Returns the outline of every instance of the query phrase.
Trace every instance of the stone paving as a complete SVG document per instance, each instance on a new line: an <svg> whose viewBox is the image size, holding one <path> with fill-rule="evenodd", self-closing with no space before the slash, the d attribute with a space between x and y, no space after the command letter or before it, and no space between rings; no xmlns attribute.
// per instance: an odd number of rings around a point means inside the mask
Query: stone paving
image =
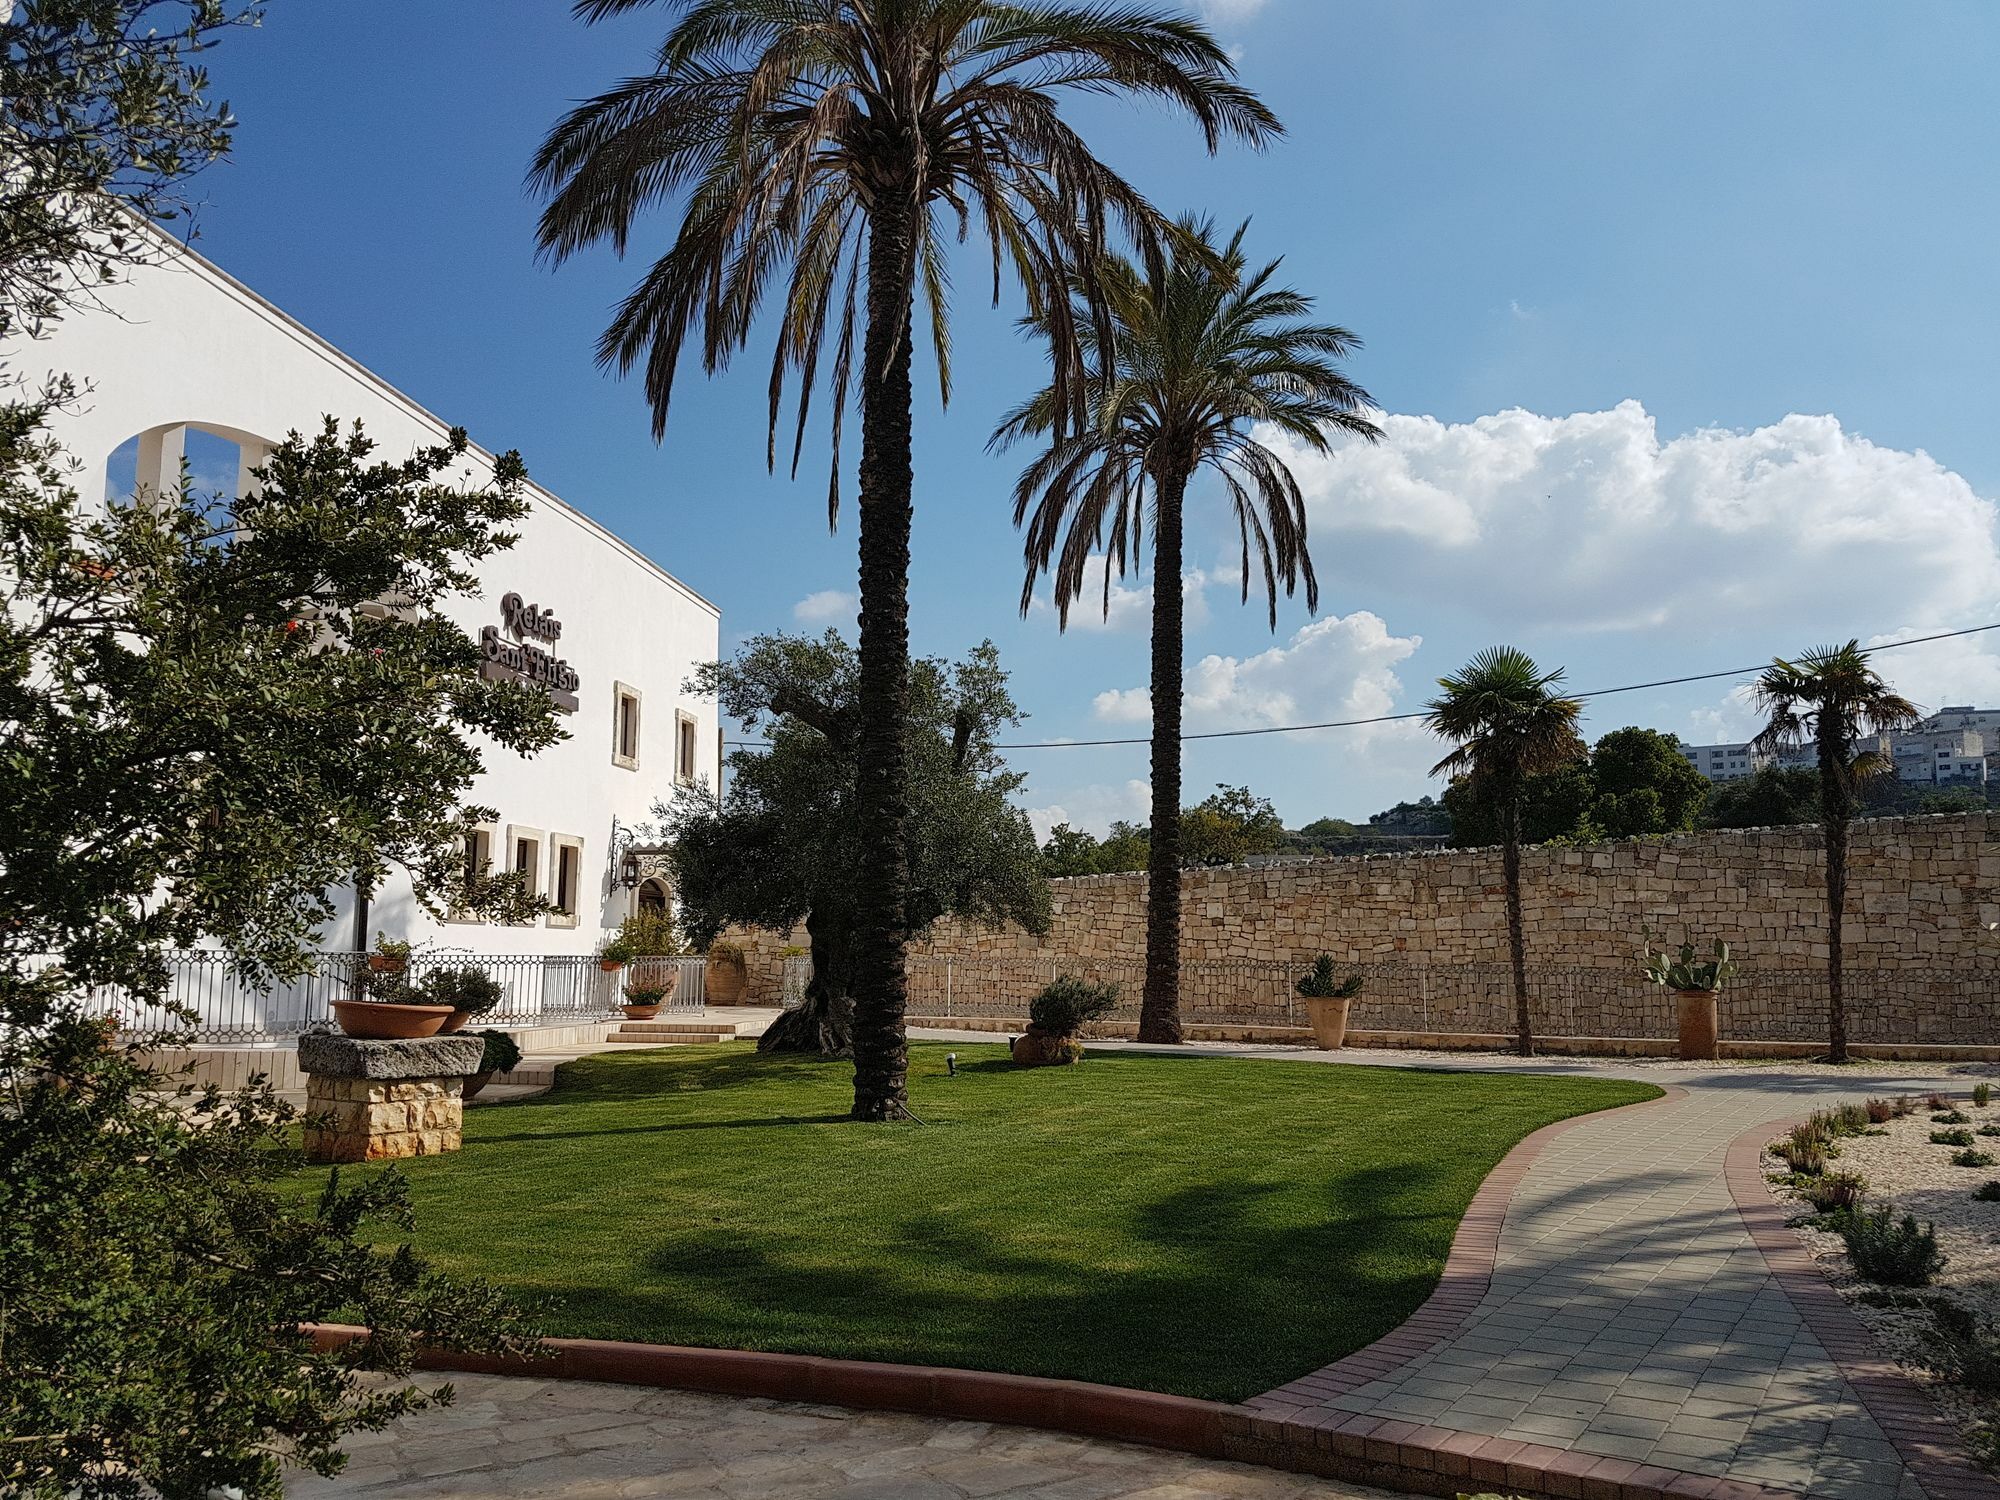
<svg viewBox="0 0 2000 1500"><path fill-rule="evenodd" d="M575 1500L987 1500L1384 1500L1384 1492L1333 1481L1122 1444L990 1424L617 1385L461 1374L452 1378L459 1397L453 1407L415 1414L383 1432L349 1440L350 1467L338 1478L295 1477L286 1484L289 1500L351 1495L376 1500L523 1500L557 1496Z"/></svg>
<svg viewBox="0 0 2000 1500"><path fill-rule="evenodd" d="M1587 1120L1555 1137L1527 1169L1508 1207L1488 1290L1457 1331L1387 1374L1340 1392L1336 1366L1250 1403L1265 1410L1328 1408L1597 1455L1836 1500L1914 1500L1925 1493L1771 1273L1743 1223L1723 1174L1727 1144L1745 1130L1844 1098L1936 1086L1935 1072L1885 1076L1730 1073L1659 1076L1686 1089L1683 1097Z"/></svg>

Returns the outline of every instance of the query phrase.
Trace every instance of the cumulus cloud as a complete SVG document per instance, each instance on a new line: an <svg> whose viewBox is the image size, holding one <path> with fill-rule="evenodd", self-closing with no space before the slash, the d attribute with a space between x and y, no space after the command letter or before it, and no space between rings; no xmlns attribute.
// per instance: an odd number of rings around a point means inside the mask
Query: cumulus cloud
<svg viewBox="0 0 2000 1500"><path fill-rule="evenodd" d="M1397 712L1404 690L1394 668L1419 649L1421 637L1392 635L1381 617L1365 610L1312 622L1295 633L1286 644L1246 658L1210 654L1190 667L1185 680L1184 726L1189 731L1366 718ZM1093 702L1097 717L1111 723L1145 724L1151 720L1150 694L1145 686L1101 692ZM1371 735L1364 730L1351 743L1364 743Z"/></svg>
<svg viewBox="0 0 2000 1500"><path fill-rule="evenodd" d="M1150 782L1144 779L1132 779L1119 784L1090 784L1061 794L1060 800L1026 810L1038 842L1045 842L1052 828L1064 823L1102 837L1114 821L1145 821L1150 809Z"/></svg>
<svg viewBox="0 0 2000 1500"><path fill-rule="evenodd" d="M1308 496L1312 532L1324 577L1338 572L1431 601L1446 599L1511 631L1540 624L1578 630L1755 629L1781 645L1888 627L1904 632L1988 620L2000 587L1995 504L1925 453L1878 446L1827 416L1790 415L1752 431L1705 429L1664 440L1640 402L1627 401L1610 410L1549 418L1516 409L1459 424L1418 416L1384 415L1381 444L1344 443L1322 458L1277 438Z"/></svg>
<svg viewBox="0 0 2000 1500"><path fill-rule="evenodd" d="M809 625L848 624L855 620L858 609L858 598L853 592L830 589L809 594L794 605L792 612L795 620Z"/></svg>

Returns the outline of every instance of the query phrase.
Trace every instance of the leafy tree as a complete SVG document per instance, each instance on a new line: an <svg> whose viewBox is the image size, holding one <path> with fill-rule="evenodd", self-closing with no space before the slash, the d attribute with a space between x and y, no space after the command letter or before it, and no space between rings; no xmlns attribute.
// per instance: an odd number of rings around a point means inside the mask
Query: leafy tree
<svg viewBox="0 0 2000 1500"><path fill-rule="evenodd" d="M1524 846L1559 840L1587 840L1605 836L1591 818L1595 789L1587 760L1580 760L1522 778L1518 791L1519 836ZM1500 786L1462 775L1447 786L1441 801L1450 818L1453 844L1459 847L1488 847L1505 842L1510 813Z"/></svg>
<svg viewBox="0 0 2000 1500"><path fill-rule="evenodd" d="M1517 1018L1517 1045L1522 1056L1533 1055L1533 1040L1526 979L1525 946L1520 890L1523 790L1528 777L1558 769L1581 758L1586 750L1575 728L1582 704L1557 693L1562 671L1544 673L1528 655L1510 647L1493 647L1479 653L1463 670L1438 680L1441 693L1428 706L1427 728L1457 745L1431 773L1462 775L1482 785L1502 812L1503 873Z"/></svg>
<svg viewBox="0 0 2000 1500"><path fill-rule="evenodd" d="M1429 795L1425 795L1414 801L1404 801L1369 817L1369 830L1383 834L1406 836L1450 836L1453 831L1449 810Z"/></svg>
<svg viewBox="0 0 2000 1500"><path fill-rule="evenodd" d="M159 241L141 226L183 216L182 190L188 176L227 151L234 123L226 104L211 98L208 77L194 60L231 27L255 21L257 7L220 0L18 0L0 7L0 187L0 335L37 331L68 308L89 304L92 289L158 252Z"/></svg>
<svg viewBox="0 0 2000 1500"><path fill-rule="evenodd" d="M1148 868L1151 842L1150 828L1127 820L1117 820L1112 823L1105 838L1099 847L1098 858L1100 873L1127 873L1143 871Z"/></svg>
<svg viewBox="0 0 2000 1500"><path fill-rule="evenodd" d="M1205 469L1219 477L1242 541L1243 598L1249 597L1254 558L1275 628L1280 581L1289 596L1302 579L1309 609L1317 609L1317 584L1307 549L1304 499L1281 454L1260 437L1273 432L1324 453L1335 430L1373 440L1380 432L1362 413L1370 399L1339 367L1360 342L1341 326L1306 323L1312 299L1274 284L1279 261L1253 269L1243 248L1247 224L1218 246L1212 224L1183 219L1171 252L1144 265L1108 259L1100 269L1104 317L1081 296L1046 306L1028 321L1049 343L1060 371L1064 346L1073 335L1082 348L1090 393L1090 419L1075 423L1065 378L1059 377L1006 418L995 433L995 443L1045 442L1015 486L1015 520L1028 531L1021 611L1026 615L1040 573L1051 572L1062 626L1101 553L1105 610L1113 571L1140 564L1148 514L1153 528L1151 819L1145 983L1138 1037L1156 1043L1180 1042L1179 972L1184 621L1181 595L1187 486Z"/></svg>
<svg viewBox="0 0 2000 1500"><path fill-rule="evenodd" d="M1648 729L1627 727L1602 736L1587 758L1526 777L1521 788L1521 835L1524 843L1633 837L1687 831L1697 824L1710 788L1706 780L1681 753L1677 737ZM1504 841L1504 812L1495 801L1492 786L1463 778L1447 789L1443 800L1451 814L1454 842L1463 848Z"/></svg>
<svg viewBox="0 0 2000 1500"><path fill-rule="evenodd" d="M1347 820L1329 816L1316 819L1296 831L1307 839L1328 840L1351 838L1359 834L1358 826Z"/></svg>
<svg viewBox="0 0 2000 1500"><path fill-rule="evenodd" d="M1852 640L1844 645L1813 648L1794 661L1777 658L1758 679L1755 689L1757 705L1770 717L1754 743L1766 751L1812 742L1816 750L1827 913L1830 1060L1843 1063L1848 1057L1843 984L1843 933L1849 829L1856 812L1858 783L1894 769L1879 751L1856 752L1859 738L1908 726L1921 716L1915 705L1892 690L1870 666L1867 654Z"/></svg>
<svg viewBox="0 0 2000 1500"><path fill-rule="evenodd" d="M113 509L82 504L32 402L0 412L0 844L0 1081L0 1299L8 1378L0 1383L0 1490L35 1496L199 1495L228 1484L253 1497L278 1497L283 1463L335 1473L340 1437L426 1403L424 1392L362 1386L360 1371L408 1372L412 1340L508 1350L522 1343L497 1292L446 1283L412 1255L371 1249L374 1222L407 1223L405 1187L392 1173L351 1188L332 1177L315 1205L271 1185L298 1165L294 1112L263 1088L175 1107L170 1087L83 1007L90 986L119 985L136 1005L162 999L170 948L216 938L250 981L302 971L334 885L404 867L426 899L513 917L528 907L517 882L460 883L465 790L483 761L473 736L506 752L533 752L558 736L547 696L520 685L482 681L476 644L442 612L524 509L520 460L507 455L487 483L469 489L440 478L471 459L462 435L399 464L371 464L361 434L292 438L269 457L259 489L228 508L183 490ZM359 1314L376 1330L354 1362L312 1350L298 1323ZM388 595L406 606L385 619L361 607Z"/></svg>
<svg viewBox="0 0 2000 1500"><path fill-rule="evenodd" d="M831 352L832 470L829 519L838 511L842 424L853 384L860 413L859 849L849 874L863 921L856 938L855 1118L882 1121L905 1113L909 694L908 575L913 493L911 367L919 296L928 313L942 396L949 396L948 244L976 228L990 243L995 300L1004 267L1024 282L1031 308L1053 309L1052 354L1064 424L1082 420L1083 391L1066 293L1076 272L1089 281L1117 221L1152 251L1163 227L1155 210L1060 117L1059 103L1076 92L1156 99L1186 109L1201 124L1211 153L1226 136L1259 143L1280 128L1268 109L1235 82L1230 57L1198 23L1139 6L963 0L701 0L680 10L648 73L623 81L560 120L537 155L532 179L549 194L540 243L554 260L606 239L621 253L642 210L677 198L681 216L674 243L621 305L598 345L602 359L626 371L643 360L656 437L663 433L682 345L695 338L711 374L745 344L769 287L780 286L767 460L775 464L783 389L796 376L795 472L822 357ZM577 0L589 22L635 10L653 0Z"/></svg>
<svg viewBox="0 0 2000 1500"><path fill-rule="evenodd" d="M1252 855L1273 852L1284 845L1284 828L1272 804L1243 787L1220 785L1215 793L1193 808L1184 810L1179 824L1183 867L1215 866L1242 863Z"/></svg>
<svg viewBox="0 0 2000 1500"><path fill-rule="evenodd" d="M1701 819L1703 826L1714 828L1782 827L1815 822L1819 814L1819 777L1815 770L1764 765L1748 776L1712 785Z"/></svg>
<svg viewBox="0 0 2000 1500"><path fill-rule="evenodd" d="M1987 811L1989 804L1985 792L1968 787L1957 787L1922 793L1917 800L1917 811L1927 814L1949 814Z"/></svg>
<svg viewBox="0 0 2000 1500"><path fill-rule="evenodd" d="M1043 872L1051 878L1100 874L1100 843L1094 836L1065 822L1052 827L1049 838L1041 846Z"/></svg>
<svg viewBox="0 0 2000 1500"><path fill-rule="evenodd" d="M689 689L718 697L722 711L768 739L769 749L732 751L725 799L702 787L682 788L671 807L663 807L684 928L702 945L734 923L788 932L804 921L810 938L813 970L804 1006L779 1019L760 1041L760 1049L848 1055L852 1048L856 957L866 916L851 875L865 843L858 784L861 708L857 654L833 630L818 638L781 634L753 637L731 661L703 665ZM955 664L932 658L912 663L908 923L919 935L945 914L998 926L1011 920L1034 932L1047 931L1051 898L1031 829L1010 798L1026 778L1006 770L992 737L1021 719L990 641Z"/></svg>

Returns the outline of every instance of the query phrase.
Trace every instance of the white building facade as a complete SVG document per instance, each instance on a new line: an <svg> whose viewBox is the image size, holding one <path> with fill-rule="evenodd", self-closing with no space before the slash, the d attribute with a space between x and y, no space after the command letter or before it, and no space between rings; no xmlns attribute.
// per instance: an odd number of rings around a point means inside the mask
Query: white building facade
<svg viewBox="0 0 2000 1500"><path fill-rule="evenodd" d="M518 543L482 564L480 595L454 602L450 612L486 649L489 673L530 676L549 685L568 738L531 758L485 744L486 767L467 797L499 814L478 830L467 855L521 871L558 912L524 925L432 920L400 876L356 914L353 892L340 892L341 914L323 936L324 948L345 951L364 934L479 955L588 956L634 909L671 903L664 879L649 860L635 886L620 871L634 827L648 823L679 781L718 782L720 746L716 704L682 691L695 666L719 655L719 610L671 574L555 495L531 485ZM178 485L182 455L197 446L212 469L220 444L235 444L239 480L291 431L316 432L325 416L362 424L379 459L392 461L444 440L451 427L200 256L177 250L168 262L138 270L102 295L108 310L73 313L46 339L15 352L25 374L38 364L88 383L89 398L51 424L53 434L85 467L85 490L131 459L138 486ZM475 463L490 469L492 455L474 449Z"/></svg>

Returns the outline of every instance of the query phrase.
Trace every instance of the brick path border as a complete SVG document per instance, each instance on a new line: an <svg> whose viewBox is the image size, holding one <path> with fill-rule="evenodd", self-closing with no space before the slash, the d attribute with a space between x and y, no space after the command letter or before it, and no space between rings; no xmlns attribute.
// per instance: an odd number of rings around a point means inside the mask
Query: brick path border
<svg viewBox="0 0 2000 1500"><path fill-rule="evenodd" d="M1744 1130L1728 1147L1724 1175L1748 1234L1800 1317L1831 1358L1931 1500L1993 1500L2000 1495L2000 1483L1962 1457L1958 1429L1902 1370L1879 1349L1868 1329L1830 1283L1789 1223L1787 1211L1772 1191L1760 1163L1765 1145L1807 1117L1795 1114Z"/></svg>

